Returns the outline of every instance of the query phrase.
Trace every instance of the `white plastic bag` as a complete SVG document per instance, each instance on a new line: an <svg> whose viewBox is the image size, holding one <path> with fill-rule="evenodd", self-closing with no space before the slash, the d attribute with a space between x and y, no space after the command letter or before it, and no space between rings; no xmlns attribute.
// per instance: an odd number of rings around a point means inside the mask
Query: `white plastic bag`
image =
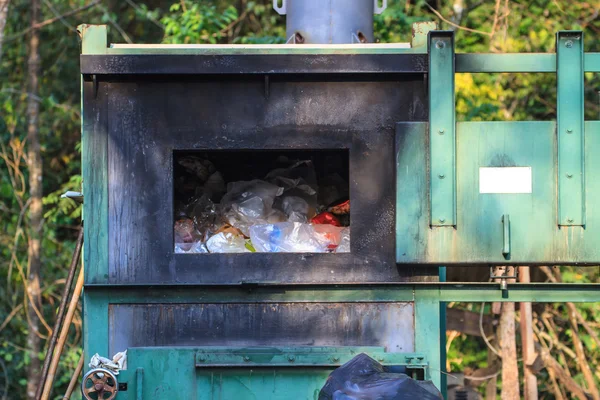
<svg viewBox="0 0 600 400"><path fill-rule="evenodd" d="M331 243L324 233L317 233L313 225L294 222L281 222L283 223L255 225L250 228L250 236L252 244L257 252L280 252L303 253L318 253L327 252Z"/></svg>
<svg viewBox="0 0 600 400"><path fill-rule="evenodd" d="M221 232L209 238L205 245L210 253L245 253L250 251L246 246L245 239L241 236L228 232Z"/></svg>

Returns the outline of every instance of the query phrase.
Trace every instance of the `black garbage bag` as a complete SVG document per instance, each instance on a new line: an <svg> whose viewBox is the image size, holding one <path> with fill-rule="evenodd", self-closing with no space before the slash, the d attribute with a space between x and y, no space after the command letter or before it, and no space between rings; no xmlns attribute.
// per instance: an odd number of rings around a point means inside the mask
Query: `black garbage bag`
<svg viewBox="0 0 600 400"><path fill-rule="evenodd" d="M417 381L404 374L387 372L385 367L367 355L362 353L335 370L329 376L319 395L319 400L407 400L411 399L426 400L439 400L444 398L431 381Z"/></svg>

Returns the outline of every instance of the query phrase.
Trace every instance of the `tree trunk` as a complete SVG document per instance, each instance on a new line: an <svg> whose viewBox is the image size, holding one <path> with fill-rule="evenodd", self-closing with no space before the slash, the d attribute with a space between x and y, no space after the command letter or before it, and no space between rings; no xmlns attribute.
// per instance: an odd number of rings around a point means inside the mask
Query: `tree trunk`
<svg viewBox="0 0 600 400"><path fill-rule="evenodd" d="M40 272L41 262L40 258L41 252L41 242L43 222L42 205L42 162L39 138L39 104L37 100L39 89L40 61L39 52L39 39L38 30L34 28L30 33L28 63L28 90L29 94L27 104L28 129L27 134L28 149L27 162L29 177L30 198L29 221L28 266L29 266L27 288L31 301L29 305L29 311L36 307L41 311ZM30 362L27 373L27 399L34 399L39 380L40 362L38 355L41 348L41 340L38 332L40 323L38 317L34 312L30 312L30 323L27 341L27 347L30 352ZM31 0L31 28L38 22L40 9L38 0Z"/></svg>
<svg viewBox="0 0 600 400"><path fill-rule="evenodd" d="M4 37L4 30L7 22L9 5L10 4L10 0L0 0L0 61L2 57L2 52Z"/></svg>
<svg viewBox="0 0 600 400"><path fill-rule="evenodd" d="M533 333L532 310L532 303L520 302L520 322L522 345L523 362L524 384L524 400L538 400L537 381L537 377L530 368L533 364L536 358ZM523 283L530 283L530 267L525 267L519 267L519 281Z"/></svg>

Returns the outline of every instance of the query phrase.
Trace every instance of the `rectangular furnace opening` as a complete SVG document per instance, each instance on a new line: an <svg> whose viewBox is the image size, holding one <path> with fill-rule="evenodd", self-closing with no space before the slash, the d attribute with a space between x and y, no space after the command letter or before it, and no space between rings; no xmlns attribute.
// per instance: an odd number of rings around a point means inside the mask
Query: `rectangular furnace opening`
<svg viewBox="0 0 600 400"><path fill-rule="evenodd" d="M291 151L287 150L241 151L175 151L173 155L174 191L174 252L180 254L240 253L265 252L310 253L349 253L350 246L349 150L329 150Z"/></svg>

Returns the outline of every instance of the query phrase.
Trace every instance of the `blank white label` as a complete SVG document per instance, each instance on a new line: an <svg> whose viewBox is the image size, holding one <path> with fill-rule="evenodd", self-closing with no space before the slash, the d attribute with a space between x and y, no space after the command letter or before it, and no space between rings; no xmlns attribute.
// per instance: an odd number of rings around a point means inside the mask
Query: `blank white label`
<svg viewBox="0 0 600 400"><path fill-rule="evenodd" d="M532 193L532 171L531 167L479 167L479 185L480 193L496 193L500 194L517 193Z"/></svg>

